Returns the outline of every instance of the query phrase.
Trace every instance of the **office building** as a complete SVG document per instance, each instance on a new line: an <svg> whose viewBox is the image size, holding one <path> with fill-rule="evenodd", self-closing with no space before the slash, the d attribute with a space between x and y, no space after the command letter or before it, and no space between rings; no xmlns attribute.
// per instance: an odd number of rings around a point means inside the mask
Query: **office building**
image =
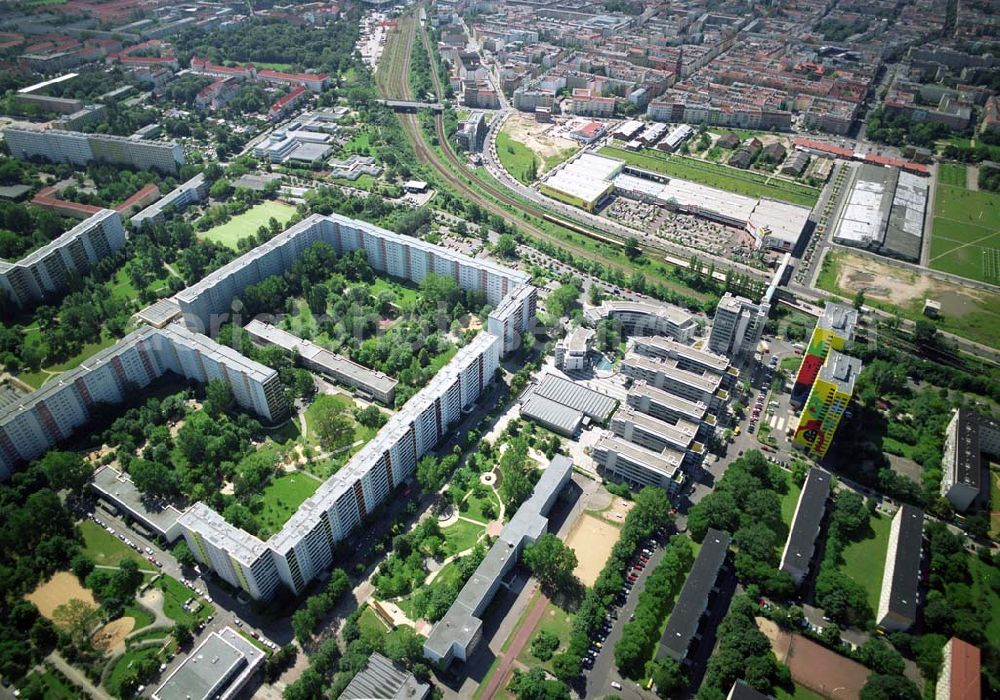
<svg viewBox="0 0 1000 700"><path fill-rule="evenodd" d="M705 403L711 410L716 411L729 400L729 392L722 387L723 375L712 372L697 373L681 369L677 360L651 358L631 351L623 359L620 370L621 374L634 380L641 380L652 386L693 402Z"/></svg>
<svg viewBox="0 0 1000 700"><path fill-rule="evenodd" d="M981 674L981 649L953 636L946 644L943 650L943 660L936 686L935 700L980 700L982 679Z"/></svg>
<svg viewBox="0 0 1000 700"><path fill-rule="evenodd" d="M830 350L842 351L846 344L853 339L855 327L858 320L858 312L854 307L828 301L812 333L795 379L790 400L793 407L800 408L804 405L814 381L825 361Z"/></svg>
<svg viewBox="0 0 1000 700"><path fill-rule="evenodd" d="M512 336L530 328L531 319L527 315L533 311L533 288L525 290L530 275L485 260L475 259L417 239L396 234L368 223L335 214L326 216L312 215L178 293L174 297L181 309L185 323L194 330L201 331L221 325L228 316L233 300L248 287L272 275L282 274L289 269L306 249L318 242L329 244L339 255L363 249L373 270L418 283L430 273L451 277L464 289L474 289L485 293L487 302L495 307L488 328L494 335L500 329ZM521 303L505 306L502 302L516 291Z"/></svg>
<svg viewBox="0 0 1000 700"><path fill-rule="evenodd" d="M460 146L465 150L471 152L481 152L490 126L485 118L485 113L480 111L474 111L463 121L459 123L459 128L456 134L456 138Z"/></svg>
<svg viewBox="0 0 1000 700"><path fill-rule="evenodd" d="M549 512L572 473L572 459L558 454L544 470L530 498L521 505L470 579L466 582L455 601L441 620L434 625L424 645L424 656L433 663L446 667L456 660L464 662L473 654L482 638L483 618L503 579L516 565L526 545L534 542L547 531Z"/></svg>
<svg viewBox="0 0 1000 700"><path fill-rule="evenodd" d="M756 352L769 312L769 303L755 303L745 298L726 292L719 302L713 322L708 345L711 352L728 357L734 362L739 362Z"/></svg>
<svg viewBox="0 0 1000 700"><path fill-rule="evenodd" d="M703 442L707 441L714 433L717 422L716 416L710 413L707 404L690 401L649 385L645 381L637 380L629 389L626 399L627 405L641 412L672 424L685 421L698 425L698 435Z"/></svg>
<svg viewBox="0 0 1000 700"><path fill-rule="evenodd" d="M168 372L203 384L215 379L226 382L240 406L269 422L284 418L288 411L276 371L244 357L234 350L174 324L162 329L144 326L84 361L77 367L54 378L0 414L0 478L7 479L18 464L31 461L70 436L106 404L115 404L133 398L136 390L148 385Z"/></svg>
<svg viewBox="0 0 1000 700"><path fill-rule="evenodd" d="M255 343L263 345L276 345L294 354L303 367L330 377L339 383L358 390L361 394L389 406L393 405L397 381L381 372L370 369L332 352L307 340L301 339L272 325L254 319L243 328Z"/></svg>
<svg viewBox="0 0 1000 700"><path fill-rule="evenodd" d="M919 584L922 555L923 525L924 515L922 510L904 503L897 511L892 520L876 619L877 625L887 631L900 631L909 629L916 621L919 599Z"/></svg>
<svg viewBox="0 0 1000 700"><path fill-rule="evenodd" d="M601 320L610 320L618 324L624 336L633 336L664 335L681 342L688 342L693 338L698 326L693 315L673 305L653 303L620 301L606 301L602 305L585 309L584 316L589 323L596 326Z"/></svg>
<svg viewBox="0 0 1000 700"><path fill-rule="evenodd" d="M424 700L430 696L431 688L430 684L418 682L413 674L380 653L373 652L362 670L355 676L339 696L339 700L370 700L374 698L389 700Z"/></svg>
<svg viewBox="0 0 1000 700"><path fill-rule="evenodd" d="M685 481L682 465L685 460L685 453L667 446L662 450L652 450L627 441L610 432L604 432L590 452L594 462L604 468L604 477L610 481L624 482L633 488L641 488L647 486L655 486L663 489L672 494L679 492Z"/></svg>
<svg viewBox="0 0 1000 700"><path fill-rule="evenodd" d="M578 326L566 336L558 341L555 348L555 359L556 367L566 372L582 371L588 368L588 354L590 350L595 332L591 329Z"/></svg>
<svg viewBox="0 0 1000 700"><path fill-rule="evenodd" d="M120 215L115 211L103 208L60 236L16 262L0 261L0 288L13 303L21 307L27 307L55 297L67 289L73 277L81 277L100 260L110 257L125 246L126 238Z"/></svg>
<svg viewBox="0 0 1000 700"><path fill-rule="evenodd" d="M731 536L723 531L709 529L703 541L701 549L683 586L666 625L657 653L657 659L669 658L683 664L695 649L700 637L700 630L703 618L717 589L728 555Z"/></svg>
<svg viewBox="0 0 1000 700"><path fill-rule="evenodd" d="M632 350L641 355L653 358L675 361L679 369L700 374L711 373L721 375L723 388L730 388L740 376L739 371L726 356L690 346L662 336L638 336L632 339Z"/></svg>
<svg viewBox="0 0 1000 700"><path fill-rule="evenodd" d="M946 430L942 462L941 492L958 512L966 512L978 498L989 499L988 489L983 486L989 482L984 480L982 455L1000 456L1000 422L990 416L986 416L966 408L957 408Z"/></svg>
<svg viewBox="0 0 1000 700"><path fill-rule="evenodd" d="M793 445L808 451L814 458L821 459L826 455L841 419L853 395L854 386L863 366L861 360L843 354L835 350L831 350L814 382L801 414L793 439Z"/></svg>
<svg viewBox="0 0 1000 700"><path fill-rule="evenodd" d="M181 184L156 202L135 214L130 220L134 229L139 229L146 225L156 225L162 223L168 211L181 211L191 204L205 200L208 196L209 184L202 173L199 173L189 180Z"/></svg>
<svg viewBox="0 0 1000 700"><path fill-rule="evenodd" d="M807 475L805 482L800 493L779 568L791 575L797 586L801 585L809 573L817 541L826 511L826 506L831 486L831 478L829 474L813 467Z"/></svg>
<svg viewBox="0 0 1000 700"><path fill-rule="evenodd" d="M220 631L213 632L190 653L187 658L168 675L166 681L152 693L153 700L230 700L239 696L265 661L265 652L231 627L226 627Z"/></svg>
<svg viewBox="0 0 1000 700"><path fill-rule="evenodd" d="M42 159L54 163L67 163L82 167L92 162L98 162L124 166L140 170L154 170L168 174L176 174L185 161L183 148L180 144L170 141L151 141L111 135L93 134L57 129L32 129L17 127L7 127L3 132L12 156L20 160Z"/></svg>

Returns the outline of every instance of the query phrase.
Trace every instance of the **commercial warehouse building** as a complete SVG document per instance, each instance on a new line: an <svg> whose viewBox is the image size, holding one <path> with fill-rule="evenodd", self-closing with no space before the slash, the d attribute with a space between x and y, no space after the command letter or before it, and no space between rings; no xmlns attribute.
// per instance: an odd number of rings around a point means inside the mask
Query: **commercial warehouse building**
<svg viewBox="0 0 1000 700"><path fill-rule="evenodd" d="M229 386L238 405L270 422L285 418L288 410L276 371L249 359L230 348L219 344L205 336L192 333L179 324L172 324L162 329L144 325L114 345L95 354L75 368L56 377L15 405L7 407L0 416L0 479L7 479L18 464L33 460L86 424L96 412L105 411L106 404L116 404L133 397L136 389L145 387L168 372L180 377L203 383L218 379Z"/></svg>
<svg viewBox="0 0 1000 700"><path fill-rule="evenodd" d="M275 345L295 354L302 365L307 369L327 375L339 383L358 390L361 394L392 407L397 381L381 372L367 368L333 352L255 318L243 328L255 343L266 345Z"/></svg>
<svg viewBox="0 0 1000 700"><path fill-rule="evenodd" d="M526 396L519 409L520 416L532 421L553 432L566 437L572 437L576 436L588 420L581 411L531 392Z"/></svg>
<svg viewBox="0 0 1000 700"><path fill-rule="evenodd" d="M922 510L904 503L892 519L876 622L883 630L898 631L909 629L915 622L920 598L918 590L922 557L923 523L924 515Z"/></svg>
<svg viewBox="0 0 1000 700"><path fill-rule="evenodd" d="M226 627L220 631L210 633L167 678L165 682L152 693L153 700L230 700L238 696L265 661L264 651L259 648L231 627Z"/></svg>
<svg viewBox="0 0 1000 700"><path fill-rule="evenodd" d="M965 512L979 499L989 499L988 488L983 488L989 481L983 478L984 465L982 455L1000 456L1000 421L966 408L957 408L947 427L943 452L941 492L957 511Z"/></svg>
<svg viewBox="0 0 1000 700"><path fill-rule="evenodd" d="M578 411L595 423L605 424L617 405L617 401L610 397L590 389L582 384L574 382L554 374L547 374L541 380L531 391L534 395L540 396Z"/></svg>
<svg viewBox="0 0 1000 700"><path fill-rule="evenodd" d="M456 660L464 662L472 655L482 638L484 613L492 601L504 577L516 565L525 546L534 542L547 531L549 512L572 473L572 459L558 454L544 470L530 498L522 504L508 524L504 526L499 537L475 572L462 588L458 597L441 620L433 626L423 649L425 657L433 663L447 666Z"/></svg>
<svg viewBox="0 0 1000 700"><path fill-rule="evenodd" d="M109 257L125 246L126 236L120 215L114 210L102 209L50 242L16 262L10 262L0 259L0 287L14 304L23 307L34 305L66 291L72 278L82 276L94 265L101 260Z"/></svg>
<svg viewBox="0 0 1000 700"><path fill-rule="evenodd" d="M610 432L604 432L592 449L591 455L595 462L603 468L605 478L611 481L624 482L635 488L654 486L664 489L672 494L679 492L685 481L685 475L682 469L686 454L668 446L661 450L652 450L627 441Z"/></svg>
<svg viewBox="0 0 1000 700"><path fill-rule="evenodd" d="M812 468L807 475L798 500L779 568L791 575L797 586L801 585L808 574L815 551L815 547L826 511L826 506L831 486L831 476L817 468Z"/></svg>
<svg viewBox="0 0 1000 700"><path fill-rule="evenodd" d="M585 152L578 157L557 168L540 183L539 190L544 194L560 201L579 207L588 211L594 211L614 189L613 179L624 165L620 161Z"/></svg>
<svg viewBox="0 0 1000 700"><path fill-rule="evenodd" d="M588 323L596 326L601 320L610 320L620 325L621 331L624 335L665 335L681 342L688 342L693 338L698 326L694 315L678 307L669 304L621 301L606 301L599 306L585 308L584 316Z"/></svg>
<svg viewBox="0 0 1000 700"><path fill-rule="evenodd" d="M662 636L657 654L658 659L670 658L680 663L686 661L700 638L701 623L719 583L729 553L730 535L724 531L709 529L703 541L701 549L682 588Z"/></svg>
<svg viewBox="0 0 1000 700"><path fill-rule="evenodd" d="M182 145L172 141L151 141L111 135L93 134L57 129L32 129L17 127L7 127L3 132L12 156L20 160L43 159L53 163L67 163L81 167L93 162L98 162L125 166L141 170L154 170L168 174L176 174L185 161Z"/></svg>
<svg viewBox="0 0 1000 700"><path fill-rule="evenodd" d="M833 240L840 244L864 248L892 257L914 262L920 259L925 213L929 191L929 181L925 178L898 169L869 164L860 164L852 167L845 195L833 227Z"/></svg>

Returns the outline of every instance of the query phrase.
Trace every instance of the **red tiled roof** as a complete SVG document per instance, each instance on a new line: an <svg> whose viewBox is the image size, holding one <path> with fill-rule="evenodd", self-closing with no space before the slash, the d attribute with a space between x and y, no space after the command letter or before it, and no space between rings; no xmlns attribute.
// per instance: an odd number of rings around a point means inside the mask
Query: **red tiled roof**
<svg viewBox="0 0 1000 700"><path fill-rule="evenodd" d="M852 149L817 140L802 138L796 138L794 142L795 148L810 149L827 153L844 158L853 159L854 153Z"/></svg>
<svg viewBox="0 0 1000 700"><path fill-rule="evenodd" d="M114 209L119 212L124 212L143 200L154 192L158 193L159 189L157 185L153 183L149 183L131 196Z"/></svg>
<svg viewBox="0 0 1000 700"><path fill-rule="evenodd" d="M951 647L951 668L948 699L953 700L980 700L980 649L954 636L950 641Z"/></svg>

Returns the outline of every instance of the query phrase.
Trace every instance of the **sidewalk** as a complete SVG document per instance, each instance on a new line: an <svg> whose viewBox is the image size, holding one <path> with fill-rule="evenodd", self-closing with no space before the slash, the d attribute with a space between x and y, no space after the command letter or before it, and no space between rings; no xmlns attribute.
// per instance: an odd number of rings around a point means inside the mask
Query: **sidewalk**
<svg viewBox="0 0 1000 700"><path fill-rule="evenodd" d="M492 700L496 693L505 686L517 658L530 638L543 615L550 600L543 592L528 613L507 651L503 653L501 662L496 672L492 675L481 696L482 700Z"/></svg>

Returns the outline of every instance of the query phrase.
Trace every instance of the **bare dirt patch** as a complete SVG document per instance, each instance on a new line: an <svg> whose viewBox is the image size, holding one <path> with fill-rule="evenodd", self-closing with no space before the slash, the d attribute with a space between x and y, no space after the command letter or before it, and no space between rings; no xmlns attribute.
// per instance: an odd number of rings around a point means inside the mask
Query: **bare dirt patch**
<svg viewBox="0 0 1000 700"><path fill-rule="evenodd" d="M757 625L768 638L777 659L787 665L795 682L825 697L834 700L857 700L871 672L862 665L838 654L800 635L780 630L773 622L758 617Z"/></svg>
<svg viewBox="0 0 1000 700"><path fill-rule="evenodd" d="M83 587L75 576L69 572L57 572L46 582L41 585L25 597L38 608L41 614L47 618L52 619L53 613L56 608L74 599L83 601L89 605L96 607L97 603L91 591Z"/></svg>
<svg viewBox="0 0 1000 700"><path fill-rule="evenodd" d="M503 128L515 140L521 143L538 155L543 159L557 155L569 149L576 149L580 145L569 139L553 135L555 124L538 123L532 117L519 113L514 113L507 120Z"/></svg>
<svg viewBox="0 0 1000 700"><path fill-rule="evenodd" d="M114 649L120 644L123 643L128 634L134 629L135 619L131 617L122 617L108 623L99 629L93 636L92 640L96 648L109 652Z"/></svg>
<svg viewBox="0 0 1000 700"><path fill-rule="evenodd" d="M983 292L933 278L929 275L907 270L868 258L847 253L839 253L838 258L839 267L836 283L845 292L865 291L865 297L885 301L902 308L909 307L928 298L938 300L942 306L942 314L955 317L977 310L979 302L987 301L989 295Z"/></svg>
<svg viewBox="0 0 1000 700"><path fill-rule="evenodd" d="M613 547L620 535L619 531L611 525L587 514L583 514L579 519L568 537L566 543L576 554L579 563L573 572L585 586L593 586Z"/></svg>

